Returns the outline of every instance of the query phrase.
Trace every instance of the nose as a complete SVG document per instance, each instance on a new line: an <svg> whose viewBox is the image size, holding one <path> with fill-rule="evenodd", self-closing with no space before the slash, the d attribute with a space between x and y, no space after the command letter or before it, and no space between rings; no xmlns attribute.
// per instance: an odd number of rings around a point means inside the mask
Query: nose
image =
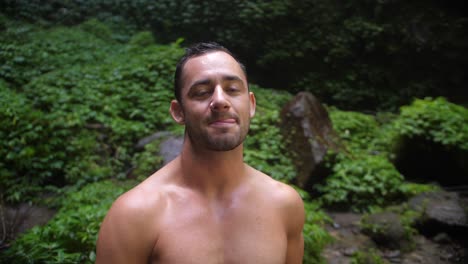
<svg viewBox="0 0 468 264"><path fill-rule="evenodd" d="M222 112L224 111L228 111L230 107L229 101L227 100L226 95L222 87L218 86L217 86L214 91L212 96L212 100L210 104L210 107L212 111Z"/></svg>

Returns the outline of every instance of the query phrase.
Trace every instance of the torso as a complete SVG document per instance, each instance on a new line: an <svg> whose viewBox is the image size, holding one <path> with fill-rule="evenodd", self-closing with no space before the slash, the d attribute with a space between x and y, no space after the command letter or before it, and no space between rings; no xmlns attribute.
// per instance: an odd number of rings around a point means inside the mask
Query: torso
<svg viewBox="0 0 468 264"><path fill-rule="evenodd" d="M216 263L266 263L270 264L285 263L287 243L286 232L278 204L274 198L275 188L279 188L279 184L261 173L253 170L252 180L232 195L221 201L211 202L199 194L190 189L166 182L164 176L150 178L142 185L154 190L153 186L158 186L158 201L154 208L154 219L146 230L155 230L155 243L148 263L201 263L205 264Z"/></svg>

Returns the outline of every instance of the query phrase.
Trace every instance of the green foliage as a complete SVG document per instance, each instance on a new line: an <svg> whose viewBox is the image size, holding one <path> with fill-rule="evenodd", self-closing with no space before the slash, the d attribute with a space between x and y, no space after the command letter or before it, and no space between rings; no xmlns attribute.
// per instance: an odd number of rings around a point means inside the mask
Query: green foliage
<svg viewBox="0 0 468 264"><path fill-rule="evenodd" d="M348 111L349 112L337 110L336 108L331 108L329 114L330 112L330 118L332 122L334 130L337 132L340 138L346 145L351 151L356 150L364 150L368 148L370 142L373 140L378 129L378 124L373 116L361 113Z"/></svg>
<svg viewBox="0 0 468 264"><path fill-rule="evenodd" d="M66 124L55 115L46 115L42 111L32 108L26 97L9 89L4 85L0 85L1 96L0 112L0 134L2 138L0 152L2 169L0 174L2 190L6 190L4 194L7 201L18 201L31 198L27 195L36 191L45 184L61 185L65 181L63 171L66 170L72 173L76 165L87 171L88 175L81 180L103 177L107 171L103 166L100 170L96 168L99 158L93 151L97 151L94 139L89 131L77 131L76 126ZM68 141L67 145L62 144Z"/></svg>
<svg viewBox="0 0 468 264"><path fill-rule="evenodd" d="M416 99L411 105L401 107L401 113L395 125L397 130L401 136L410 137L422 137L430 141L435 142L450 148L455 148L468 151L468 110L462 106L456 105L447 101L446 99L440 97L435 99L428 98L424 99Z"/></svg>
<svg viewBox="0 0 468 264"><path fill-rule="evenodd" d="M305 90L313 92L326 103L349 109L396 109L416 97L431 96L444 96L455 100L467 88L463 69L467 68L468 42L465 37L466 19L462 12L463 1L454 1L442 4L437 1L414 2L398 0L394 1L348 1L344 3L337 1L315 0L306 1L282 0L224 1L220 0L205 2L193 0L147 0L131 1L109 0L74 1L6 0L1 11L12 17L48 24L75 25L96 17L122 32L112 38L127 41L133 29L148 30L154 33L158 41L169 43L182 36L190 43L202 40L213 40L226 44L243 58L251 68L251 77L255 77L257 83L270 87L291 87L294 91Z"/></svg>
<svg viewBox="0 0 468 264"><path fill-rule="evenodd" d="M174 127L168 111L169 103L172 98L172 69L182 52L177 43L163 46L152 45L136 50L130 49L128 45L117 44L109 41L108 37L99 38L95 37L109 31L96 21L89 21L79 27L42 29L30 25L6 21L10 27L2 33L0 58L7 62L0 67L0 77L7 81L0 84L2 96L0 130L2 137L0 153L2 158L0 174L3 199L12 202L31 200L44 185L62 186L68 184L83 184L111 177L122 177L131 165L134 145L137 140L155 131Z"/></svg>
<svg viewBox="0 0 468 264"><path fill-rule="evenodd" d="M405 196L409 198L417 195L423 193L435 191L439 191L440 187L436 185L430 184L423 184L407 182L403 182L399 188L401 192L401 193L405 194Z"/></svg>
<svg viewBox="0 0 468 264"><path fill-rule="evenodd" d="M389 263L389 262L383 259L378 253L376 249L370 248L370 249L362 251L356 251L353 255L351 261L352 264L384 264Z"/></svg>
<svg viewBox="0 0 468 264"><path fill-rule="evenodd" d="M163 161L163 157L159 156L160 140L156 140L146 145L144 151L137 153L133 156L133 163L136 167L132 170L132 176L139 180L142 180L146 178L157 170L162 167Z"/></svg>
<svg viewBox="0 0 468 264"><path fill-rule="evenodd" d="M402 217L398 216L398 223L391 223L394 225L401 226L403 228L401 236L398 241L392 241L392 243L398 243L396 244L392 244L391 247L396 247L400 250L406 252L411 251L414 247L414 236L418 231L411 225L412 223L408 222L408 216L406 216L405 221L406 222L402 221ZM376 239L384 237L390 232L395 232L395 230L390 230L398 227L392 226L387 222L374 223L369 220L369 215L364 215L360 222L360 227L362 232Z"/></svg>
<svg viewBox="0 0 468 264"><path fill-rule="evenodd" d="M146 31L138 33L134 36L133 36L129 42L129 45L134 46L137 48L147 47L154 44L155 42L154 38L152 33L148 31Z"/></svg>
<svg viewBox="0 0 468 264"><path fill-rule="evenodd" d="M0 68L0 77L14 84L15 88L20 89L24 85L34 78L46 73L77 65L89 63L93 63L97 61L104 61L106 57L115 47L104 42L92 34L79 30L74 30L58 27L47 30L28 24L13 24L0 34L1 38L0 45L0 61L4 62Z"/></svg>
<svg viewBox="0 0 468 264"><path fill-rule="evenodd" d="M252 84L250 88L257 97L257 105L255 117L251 121L249 134L245 141L244 158L245 162L278 180L289 181L295 177L295 170L291 159L288 155L278 126L279 122L279 113L282 106L293 97L288 92L273 91L261 88Z"/></svg>
<svg viewBox="0 0 468 264"><path fill-rule="evenodd" d="M120 184L116 184L109 181L105 181L88 185L79 191L68 194L66 198L62 201L63 206L51 221L45 225L35 227L17 239L0 257L2 263L71 263L93 263L95 259L95 245L100 224L112 203L118 196L131 187L132 183Z"/></svg>
<svg viewBox="0 0 468 264"><path fill-rule="evenodd" d="M335 108L330 108L330 118L345 150L340 153L328 152L327 161L327 166L333 171L324 184L315 187L322 194L321 198L326 205L349 207L354 210L369 210L392 202L402 194L400 187L403 182L403 178L390 161L392 147L395 143L397 138L393 126L387 125L380 126L374 116L356 112L342 111Z"/></svg>
<svg viewBox="0 0 468 264"><path fill-rule="evenodd" d="M321 198L325 204L332 205L346 205L355 210L368 210L375 206L382 206L394 200L401 194L399 187L403 181L403 177L385 157L381 156L362 155L354 159L346 158L341 158L340 161L333 165L332 169L332 173L326 180L326 184L316 187L323 194Z"/></svg>
<svg viewBox="0 0 468 264"><path fill-rule="evenodd" d="M320 209L320 205L316 202L312 202L305 200L304 204L306 212L306 220L303 231L304 243L305 252L304 253L303 263L309 264L324 263L321 253L326 245L332 242L332 238L330 234L325 230L324 225L332 220Z"/></svg>
<svg viewBox="0 0 468 264"><path fill-rule="evenodd" d="M408 78L408 69L415 69L417 65L436 65L425 61L428 49L440 65L447 66L439 74L450 76L454 87L460 86L461 72L448 67L466 54L458 48L450 50L463 55L449 62L445 51L452 47L450 33L440 35L440 42L429 36L425 43L419 42L405 23L393 25L383 20L397 4L383 2L338 4L324 1L219 1L200 3L191 0L177 1L108 1L96 0L81 2L6 1L4 12L35 21L46 18L76 27L51 27L46 21L34 25L0 16L0 176L1 200L14 202L34 200L38 193L54 189L46 186L87 186L79 192L69 195L58 215L45 227L37 227L18 239L0 260L10 263L62 263L93 262L94 246L99 224L112 200L128 187L117 187L109 182L86 184L109 178L123 178L130 168L134 168L133 176L142 179L159 167L161 161L155 154L159 147L157 141L139 153L133 147L140 138L161 130L180 131L167 113L172 96L173 67L182 53L180 33L190 42L201 39L219 40L245 57L254 70L256 79L266 74L269 83L277 85L293 82L294 89L311 90L326 101L350 108L395 107L415 95L433 93L446 86L436 85L439 77L416 72ZM397 197L410 196L434 188L427 185L406 184L391 162L402 137L422 137L449 147L467 151L468 121L467 109L453 104L442 98L415 101L412 105L401 108L401 115L382 114L374 116L331 108L330 116L347 151L340 153L329 153L328 167L333 171L326 183L318 188L326 205L347 205L357 210L367 210L390 203ZM245 161L277 179L288 183L296 174L278 127L280 108L291 99L290 93L269 90L252 85L251 89L257 96L257 112L245 144ZM332 239L322 226L328 219L318 205L306 201L307 220L304 230L306 248L304 263L319 263L321 250ZM159 41L177 41L168 45L154 45L153 33ZM153 26L151 30L132 35L136 27L147 29L149 23ZM426 18L416 17L413 24L417 27L424 24ZM416 10L394 17L401 22ZM415 50L420 52L411 61L405 54ZM349 17L343 15L357 6L355 16ZM256 38L244 38L245 31L253 34ZM387 70L388 64L402 72ZM403 45L388 39L403 39ZM449 20L448 24L460 25L459 21ZM426 66L425 71L432 71L434 66ZM129 15L131 23L121 17ZM67 11L57 13L57 7ZM376 19L369 19L371 12Z"/></svg>
<svg viewBox="0 0 468 264"><path fill-rule="evenodd" d="M398 246L401 251L409 252L414 249L415 245L414 236L419 233L416 228L417 222L420 218L422 216L422 212L417 212L408 208L408 203L404 203L397 206L391 206L377 209L372 213L390 212L398 214L398 218L401 225L404 231L402 238L400 240L398 245L392 245L394 246ZM387 233L389 227L388 223L371 223L369 214L364 214L359 224L361 229L363 233L368 234L372 234L371 237L381 237Z"/></svg>
<svg viewBox="0 0 468 264"><path fill-rule="evenodd" d="M106 25L98 20L94 18L93 18L81 24L80 27L83 31L87 32L95 36L96 37L106 41L107 42L112 42L112 36L113 34L110 28Z"/></svg>
<svg viewBox="0 0 468 264"><path fill-rule="evenodd" d="M328 205L346 205L358 210L363 210L400 200L405 197L410 197L422 192L433 190L436 186L420 184L403 183L403 178L391 163L395 158L405 138L420 137L460 152L466 152L468 139L468 110L461 106L450 103L444 98L431 99L427 98L423 100L417 99L410 105L401 108L401 114L397 116L390 114L381 113L375 117L367 114L348 111L342 111L335 108L330 108L330 117L334 127L346 151L339 153L329 153L327 166L333 171L325 184L316 188L324 195L320 198Z"/></svg>

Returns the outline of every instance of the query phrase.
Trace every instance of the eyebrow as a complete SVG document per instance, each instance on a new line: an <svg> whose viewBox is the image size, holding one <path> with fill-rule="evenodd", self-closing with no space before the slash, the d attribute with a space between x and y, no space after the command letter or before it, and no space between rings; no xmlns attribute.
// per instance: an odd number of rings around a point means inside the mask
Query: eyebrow
<svg viewBox="0 0 468 264"><path fill-rule="evenodd" d="M189 90L193 88L194 87L201 85L207 85L213 82L212 81L212 80L208 78L204 79L203 79L195 81L189 88ZM243 80L239 77L235 75L223 75L222 77L222 81L238 81L243 82Z"/></svg>

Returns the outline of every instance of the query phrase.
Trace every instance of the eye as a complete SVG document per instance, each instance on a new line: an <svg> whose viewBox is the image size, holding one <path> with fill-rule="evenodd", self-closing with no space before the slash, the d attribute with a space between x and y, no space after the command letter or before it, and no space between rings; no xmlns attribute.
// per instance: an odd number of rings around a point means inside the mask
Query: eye
<svg viewBox="0 0 468 264"><path fill-rule="evenodd" d="M202 86L198 87L197 87L191 90L189 94L190 97L198 99L202 99L209 96L212 92L212 91L210 88Z"/></svg>
<svg viewBox="0 0 468 264"><path fill-rule="evenodd" d="M201 97L206 95L210 93L209 92L208 90L199 90L200 91L196 91L194 94L195 97Z"/></svg>
<svg viewBox="0 0 468 264"><path fill-rule="evenodd" d="M231 86L227 88L227 92L232 93L238 93L240 91L237 87L233 86Z"/></svg>

